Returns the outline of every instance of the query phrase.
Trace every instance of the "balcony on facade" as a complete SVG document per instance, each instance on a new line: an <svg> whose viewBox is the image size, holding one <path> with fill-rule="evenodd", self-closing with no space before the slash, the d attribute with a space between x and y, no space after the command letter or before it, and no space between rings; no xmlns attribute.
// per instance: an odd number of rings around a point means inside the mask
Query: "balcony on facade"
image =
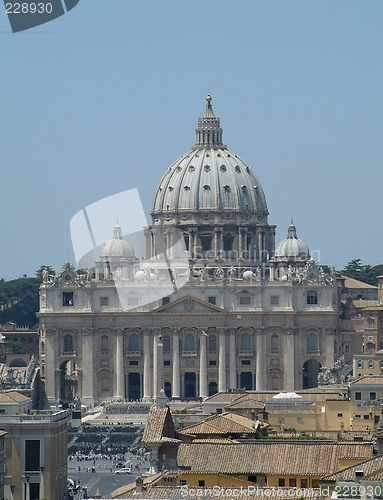
<svg viewBox="0 0 383 500"><path fill-rule="evenodd" d="M62 357L76 357L77 355L76 351L62 351L61 354Z"/></svg>
<svg viewBox="0 0 383 500"><path fill-rule="evenodd" d="M181 351L183 352L181 353L183 357L197 357L197 351L189 351L183 350L185 351Z"/></svg>
<svg viewBox="0 0 383 500"><path fill-rule="evenodd" d="M140 358L142 355L141 351L126 351L125 354L126 357L131 357Z"/></svg>
<svg viewBox="0 0 383 500"><path fill-rule="evenodd" d="M252 350L239 350L238 352L238 356L243 356L245 357L252 356L254 355L254 351Z"/></svg>

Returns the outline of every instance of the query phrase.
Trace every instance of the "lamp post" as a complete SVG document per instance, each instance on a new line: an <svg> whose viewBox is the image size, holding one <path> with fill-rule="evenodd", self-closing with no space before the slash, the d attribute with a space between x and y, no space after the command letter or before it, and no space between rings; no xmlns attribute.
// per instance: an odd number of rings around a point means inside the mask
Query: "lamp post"
<svg viewBox="0 0 383 500"><path fill-rule="evenodd" d="M40 469L41 474L40 481L40 498L43 499L45 498L45 491L44 476L44 466L41 466Z"/></svg>

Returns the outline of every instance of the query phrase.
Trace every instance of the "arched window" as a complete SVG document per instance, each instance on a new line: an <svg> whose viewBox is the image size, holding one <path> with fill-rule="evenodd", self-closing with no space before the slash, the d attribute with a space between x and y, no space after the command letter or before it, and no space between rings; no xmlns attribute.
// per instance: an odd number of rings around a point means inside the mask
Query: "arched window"
<svg viewBox="0 0 383 500"><path fill-rule="evenodd" d="M129 351L139 352L139 340L138 335L134 334L131 334L129 338Z"/></svg>
<svg viewBox="0 0 383 500"><path fill-rule="evenodd" d="M109 349L109 344L108 337L107 335L103 335L101 338L101 352L105 354L106 353L108 353Z"/></svg>
<svg viewBox="0 0 383 500"><path fill-rule="evenodd" d="M209 336L209 342L208 349L210 353L216 353L217 349L217 339L215 335L211 336Z"/></svg>
<svg viewBox="0 0 383 500"><path fill-rule="evenodd" d="M165 383L164 381L164 389L165 395L169 398L171 398L172 394L172 389L171 382L166 381Z"/></svg>
<svg viewBox="0 0 383 500"><path fill-rule="evenodd" d="M166 335L163 339L163 349L164 353L170 353L171 351L171 341L170 336Z"/></svg>
<svg viewBox="0 0 383 500"><path fill-rule="evenodd" d="M309 333L307 337L307 352L308 354L312 354L317 353L318 349L317 335L314 333Z"/></svg>
<svg viewBox="0 0 383 500"><path fill-rule="evenodd" d="M247 333L243 333L241 339L241 350L246 351L251 351L251 339L249 334Z"/></svg>
<svg viewBox="0 0 383 500"><path fill-rule="evenodd" d="M43 340L41 343L41 353L44 354L45 352L45 343Z"/></svg>
<svg viewBox="0 0 383 500"><path fill-rule="evenodd" d="M361 360L357 360L357 367L359 368L363 368L363 361Z"/></svg>
<svg viewBox="0 0 383 500"><path fill-rule="evenodd" d="M189 334L186 335L185 340L185 351L190 352L195 351L195 340L194 335L189 333Z"/></svg>
<svg viewBox="0 0 383 500"><path fill-rule="evenodd" d="M211 396L217 393L217 383L215 382L210 382L208 388L209 396Z"/></svg>
<svg viewBox="0 0 383 500"><path fill-rule="evenodd" d="M374 367L374 361L372 360L368 360L368 368L373 369Z"/></svg>
<svg viewBox="0 0 383 500"><path fill-rule="evenodd" d="M271 352L274 353L278 353L279 351L279 338L277 334L273 334L271 337Z"/></svg>
<svg viewBox="0 0 383 500"><path fill-rule="evenodd" d="M64 352L67 353L72 353L73 351L73 339L72 335L68 335L70 334L64 336Z"/></svg>

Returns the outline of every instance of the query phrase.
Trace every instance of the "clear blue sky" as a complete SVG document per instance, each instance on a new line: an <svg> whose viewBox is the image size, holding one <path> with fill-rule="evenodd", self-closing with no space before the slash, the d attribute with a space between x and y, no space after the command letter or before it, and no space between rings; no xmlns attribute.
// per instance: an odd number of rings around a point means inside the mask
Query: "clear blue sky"
<svg viewBox="0 0 383 500"><path fill-rule="evenodd" d="M153 193L165 169L194 143L197 119L204 111L206 93L212 93L214 111L221 119L225 144L252 166L266 193L271 223L277 225L277 241L285 237L290 217L294 217L299 236L320 253L320 262L341 268L354 257L372 265L383 262L382 196L383 118L383 2L379 0L358 1L350 0L81 0L77 7L57 20L28 31L12 34L4 11L0 13L0 69L1 247L0 276L6 279L33 274L40 265L51 265L58 270L64 261L73 259L69 227L70 218L86 205L126 189L138 188L148 217Z"/></svg>

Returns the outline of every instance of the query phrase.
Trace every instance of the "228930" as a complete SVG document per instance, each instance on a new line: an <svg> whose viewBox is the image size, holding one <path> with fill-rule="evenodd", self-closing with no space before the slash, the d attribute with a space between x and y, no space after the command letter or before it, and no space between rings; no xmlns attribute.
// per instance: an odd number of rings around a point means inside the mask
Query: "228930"
<svg viewBox="0 0 383 500"><path fill-rule="evenodd" d="M31 4L25 3L20 3L14 2L16 3L6 3L6 14L34 14L36 13L41 14L45 13L49 14L52 13L53 8L51 3L29 3Z"/></svg>

